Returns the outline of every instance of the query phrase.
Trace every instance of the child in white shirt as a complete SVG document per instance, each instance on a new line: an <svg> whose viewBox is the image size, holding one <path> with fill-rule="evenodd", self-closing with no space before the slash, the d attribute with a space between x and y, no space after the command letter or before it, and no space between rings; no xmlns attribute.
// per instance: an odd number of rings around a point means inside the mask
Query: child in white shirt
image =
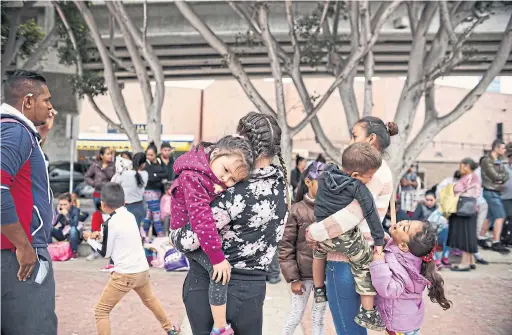
<svg viewBox="0 0 512 335"><path fill-rule="evenodd" d="M95 307L95 316L98 335L111 335L109 317L111 311L124 296L133 289L144 303L153 313L161 324L163 329L170 335L179 334L179 328L172 325L161 304L153 292L150 283L149 267L141 241L135 218L124 206L125 202L123 188L117 183L108 183L102 188L101 201L102 211L111 217L103 224L102 233L102 244L98 240L100 236L99 232L89 233L84 233L84 237L91 246L101 255L106 258L111 257L115 265L114 269L98 303Z"/></svg>

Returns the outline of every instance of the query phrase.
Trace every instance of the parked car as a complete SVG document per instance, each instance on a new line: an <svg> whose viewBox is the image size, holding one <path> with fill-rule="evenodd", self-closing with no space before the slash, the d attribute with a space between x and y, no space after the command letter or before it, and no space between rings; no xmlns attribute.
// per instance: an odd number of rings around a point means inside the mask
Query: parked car
<svg viewBox="0 0 512 335"><path fill-rule="evenodd" d="M50 186L54 194L57 195L64 193L69 192L70 176L70 165L69 161L57 161L49 164L49 174ZM91 163L81 162L74 162L73 181L73 185L78 185L85 181L85 174L89 167Z"/></svg>
<svg viewBox="0 0 512 335"><path fill-rule="evenodd" d="M84 182L83 182L77 185L74 191L75 191L79 197L84 198L92 198L93 196L94 191L94 187Z"/></svg>

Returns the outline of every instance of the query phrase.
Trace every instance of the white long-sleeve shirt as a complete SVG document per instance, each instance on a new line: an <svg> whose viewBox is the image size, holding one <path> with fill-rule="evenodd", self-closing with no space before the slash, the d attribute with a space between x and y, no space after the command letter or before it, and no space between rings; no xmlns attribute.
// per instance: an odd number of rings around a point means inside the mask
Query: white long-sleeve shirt
<svg viewBox="0 0 512 335"><path fill-rule="evenodd" d="M88 243L103 256L106 258L111 257L114 262L114 271L121 273L139 273L148 270L149 266L144 251L137 223L135 218L124 206L115 210L107 221L103 225L102 233L103 241L101 244L98 240L88 239Z"/></svg>

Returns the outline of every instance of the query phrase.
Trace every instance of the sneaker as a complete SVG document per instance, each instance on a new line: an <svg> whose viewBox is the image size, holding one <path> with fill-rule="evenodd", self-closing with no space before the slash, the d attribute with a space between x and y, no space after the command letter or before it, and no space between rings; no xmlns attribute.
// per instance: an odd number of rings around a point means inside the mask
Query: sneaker
<svg viewBox="0 0 512 335"><path fill-rule="evenodd" d="M233 329L232 329L230 324L227 325L227 326L218 330L213 328L210 334L211 335L234 335L234 333Z"/></svg>
<svg viewBox="0 0 512 335"><path fill-rule="evenodd" d="M281 282L281 278L279 276L277 277L272 277L268 279L268 282L271 284L279 284L277 283Z"/></svg>
<svg viewBox="0 0 512 335"><path fill-rule="evenodd" d="M76 260L79 256L78 257L78 252L72 252L72 256L71 256L70 260Z"/></svg>
<svg viewBox="0 0 512 335"><path fill-rule="evenodd" d="M476 270L477 267L476 264L470 264L470 270Z"/></svg>
<svg viewBox="0 0 512 335"><path fill-rule="evenodd" d="M169 330L167 334L170 335L179 335L180 333L180 328L176 326L173 326L173 329Z"/></svg>
<svg viewBox="0 0 512 335"><path fill-rule="evenodd" d="M494 242L492 245L491 249L496 252L503 253L501 254L506 254L510 253L510 250L502 245L500 242Z"/></svg>
<svg viewBox="0 0 512 335"><path fill-rule="evenodd" d="M325 285L324 287L317 288L316 286L314 289L314 295L315 303L323 303L328 301L326 293Z"/></svg>
<svg viewBox="0 0 512 335"><path fill-rule="evenodd" d="M489 244L489 241L486 239L478 239L478 247L479 245L482 249L487 250L491 248Z"/></svg>
<svg viewBox="0 0 512 335"><path fill-rule="evenodd" d="M113 265L109 263L110 264L108 264L99 270L102 272L112 272L114 269L114 265Z"/></svg>
<svg viewBox="0 0 512 335"><path fill-rule="evenodd" d="M99 258L99 254L97 252L93 252L88 256L86 258L87 261L92 261L98 258Z"/></svg>
<svg viewBox="0 0 512 335"><path fill-rule="evenodd" d="M475 258L476 262L479 264L484 265L488 265L489 263L489 262L482 258Z"/></svg>
<svg viewBox="0 0 512 335"><path fill-rule="evenodd" d="M370 310L366 310L361 307L359 312L354 319L355 322L362 327L372 330L377 331L384 331L386 328L385 324L376 308Z"/></svg>
<svg viewBox="0 0 512 335"><path fill-rule="evenodd" d="M451 267L451 263L450 263L448 258L447 257L443 257L441 261L442 264L447 267Z"/></svg>
<svg viewBox="0 0 512 335"><path fill-rule="evenodd" d="M445 266L443 265L441 260L437 259L436 261L435 259L435 264L438 271L443 270L441 269Z"/></svg>

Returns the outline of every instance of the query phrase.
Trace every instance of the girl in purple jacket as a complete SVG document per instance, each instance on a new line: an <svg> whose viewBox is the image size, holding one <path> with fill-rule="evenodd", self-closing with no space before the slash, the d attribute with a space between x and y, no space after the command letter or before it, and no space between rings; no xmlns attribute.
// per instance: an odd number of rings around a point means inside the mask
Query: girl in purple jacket
<svg viewBox="0 0 512 335"><path fill-rule="evenodd" d="M222 248L222 243L217 230L223 227L217 227L210 204L213 200L228 188L247 178L254 165L254 157L251 146L247 140L241 136L236 135L224 137L214 144L203 144L178 158L174 165L174 172L178 176L171 187L171 229L175 230L181 228L190 223L192 231L197 234L201 248L186 254L188 258L196 261L210 273L209 298L214 324L211 334L234 334L226 319L227 283L230 278L230 264L225 258Z"/></svg>
<svg viewBox="0 0 512 335"><path fill-rule="evenodd" d="M424 316L424 305L422 299L422 294L425 288L428 287L428 295L431 301L437 303L445 310L451 307L452 302L446 299L444 292L444 281L438 273L433 259L436 243L437 231L434 225L428 222L414 221L401 221L390 228L389 233L392 239L388 242L384 249L384 253L374 254L370 270L372 282L378 294L376 300L377 307L386 325L387 335L419 335Z"/></svg>

